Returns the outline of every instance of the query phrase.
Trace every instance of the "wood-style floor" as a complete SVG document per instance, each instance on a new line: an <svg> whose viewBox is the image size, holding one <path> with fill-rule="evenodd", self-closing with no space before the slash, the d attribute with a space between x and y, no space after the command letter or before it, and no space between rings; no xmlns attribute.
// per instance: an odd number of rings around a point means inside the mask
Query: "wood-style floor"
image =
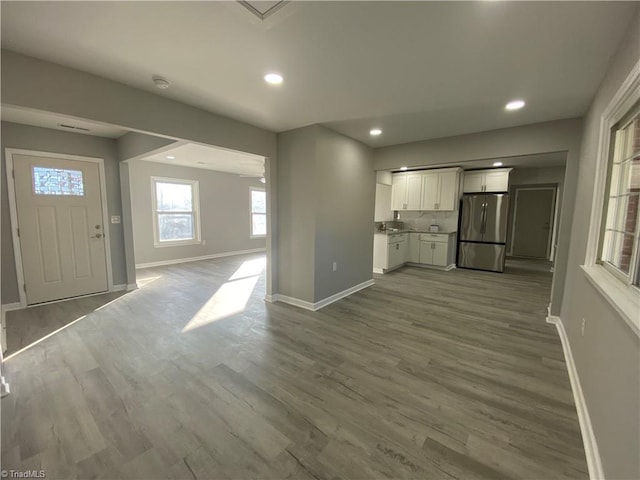
<svg viewBox="0 0 640 480"><path fill-rule="evenodd" d="M313 313L280 303L264 303L263 257L243 256L140 271L140 290L102 301L102 308L86 313L86 299L31 310L41 318L48 318L47 308L87 315L35 345L10 357L5 364L12 394L2 400L2 468L8 470L46 470L48 478L164 479L373 479L390 478L442 479L511 478L540 479L588 478L576 412L560 344L554 327L545 323L551 274L516 268L500 274L462 270L443 272L409 267L375 278L376 285ZM15 316L8 319L8 338L26 328L14 326Z"/></svg>

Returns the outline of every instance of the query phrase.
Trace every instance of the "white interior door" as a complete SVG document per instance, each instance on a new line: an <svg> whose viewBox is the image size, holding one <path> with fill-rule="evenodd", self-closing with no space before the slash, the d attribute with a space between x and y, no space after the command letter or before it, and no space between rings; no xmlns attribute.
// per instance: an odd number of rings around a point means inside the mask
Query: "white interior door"
<svg viewBox="0 0 640 480"><path fill-rule="evenodd" d="M548 258L550 253L556 192L554 188L518 188L516 192L512 239L512 255L517 256L537 258Z"/></svg>
<svg viewBox="0 0 640 480"><path fill-rule="evenodd" d="M17 217L27 305L106 291L108 284L99 166L94 162L25 155L13 155Z"/></svg>

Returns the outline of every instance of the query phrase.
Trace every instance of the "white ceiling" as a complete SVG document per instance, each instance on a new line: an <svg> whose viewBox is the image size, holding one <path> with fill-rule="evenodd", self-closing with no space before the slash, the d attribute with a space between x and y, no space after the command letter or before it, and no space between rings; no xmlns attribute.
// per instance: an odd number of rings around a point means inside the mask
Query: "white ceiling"
<svg viewBox="0 0 640 480"><path fill-rule="evenodd" d="M167 149L144 158L142 160L174 165L205 169L256 177L264 177L264 157L246 153L190 143L181 143L180 145ZM172 159L166 157L176 157Z"/></svg>
<svg viewBox="0 0 640 480"><path fill-rule="evenodd" d="M629 2L290 2L262 21L236 2L1 2L2 47L86 71L279 132L318 122L374 146L380 146L584 115L638 4ZM273 69L283 74L285 83L276 87L265 84L261 77ZM164 75L173 85L163 92L152 87L151 75ZM517 98L526 99L527 106L518 112L504 112L505 102ZM385 130L380 137L370 138L367 131L374 125Z"/></svg>
<svg viewBox="0 0 640 480"><path fill-rule="evenodd" d="M53 129L69 132L103 137L112 138L117 138L126 133L126 130L106 124L97 123L62 115L53 114L48 112L36 111L3 105L0 111L0 118L4 121Z"/></svg>

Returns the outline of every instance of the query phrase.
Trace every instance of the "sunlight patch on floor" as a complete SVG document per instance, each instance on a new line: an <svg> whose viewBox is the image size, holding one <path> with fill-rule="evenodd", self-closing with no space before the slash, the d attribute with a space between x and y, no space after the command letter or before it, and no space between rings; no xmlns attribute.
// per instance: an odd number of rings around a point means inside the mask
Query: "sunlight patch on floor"
<svg viewBox="0 0 640 480"><path fill-rule="evenodd" d="M142 288L148 285L158 279L163 277L160 274L159 276L142 278L136 281L138 288Z"/></svg>
<svg viewBox="0 0 640 480"><path fill-rule="evenodd" d="M222 285L192 318L183 329L182 333L188 332L241 312L246 308L246 305L252 294L263 270L265 266L265 258L245 261L229 279L226 283Z"/></svg>
<svg viewBox="0 0 640 480"><path fill-rule="evenodd" d="M257 276L261 274L265 267L266 263L266 257L262 257L253 260L249 260L244 262L229 279L231 281L252 276Z"/></svg>

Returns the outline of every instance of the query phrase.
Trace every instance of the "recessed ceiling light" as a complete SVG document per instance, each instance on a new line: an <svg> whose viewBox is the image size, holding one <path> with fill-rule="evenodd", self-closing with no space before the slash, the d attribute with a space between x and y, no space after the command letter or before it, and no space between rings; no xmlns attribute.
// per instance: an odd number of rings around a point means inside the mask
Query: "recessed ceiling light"
<svg viewBox="0 0 640 480"><path fill-rule="evenodd" d="M153 81L155 86L160 89L168 89L170 85L170 82L166 79L160 76L156 75L152 77L152 81Z"/></svg>
<svg viewBox="0 0 640 480"><path fill-rule="evenodd" d="M168 155L170 156L166 156L166 158L171 160L175 159L175 156Z"/></svg>
<svg viewBox="0 0 640 480"><path fill-rule="evenodd" d="M522 100L515 100L506 104L505 108L511 111L520 109L525 106L525 102Z"/></svg>
<svg viewBox="0 0 640 480"><path fill-rule="evenodd" d="M493 165L493 166L498 167L503 165L503 162L502 162L496 161L498 162L494 162Z"/></svg>
<svg viewBox="0 0 640 480"><path fill-rule="evenodd" d="M400 170L405 171L407 170L407 167L406 166L402 166L400 169Z"/></svg>
<svg viewBox="0 0 640 480"><path fill-rule="evenodd" d="M370 135L375 136L377 136L381 134L382 132L383 131L379 128L374 128L370 130Z"/></svg>
<svg viewBox="0 0 640 480"><path fill-rule="evenodd" d="M274 73L269 73L264 76L264 79L267 83L277 85L282 83L283 82L283 78L280 74Z"/></svg>

